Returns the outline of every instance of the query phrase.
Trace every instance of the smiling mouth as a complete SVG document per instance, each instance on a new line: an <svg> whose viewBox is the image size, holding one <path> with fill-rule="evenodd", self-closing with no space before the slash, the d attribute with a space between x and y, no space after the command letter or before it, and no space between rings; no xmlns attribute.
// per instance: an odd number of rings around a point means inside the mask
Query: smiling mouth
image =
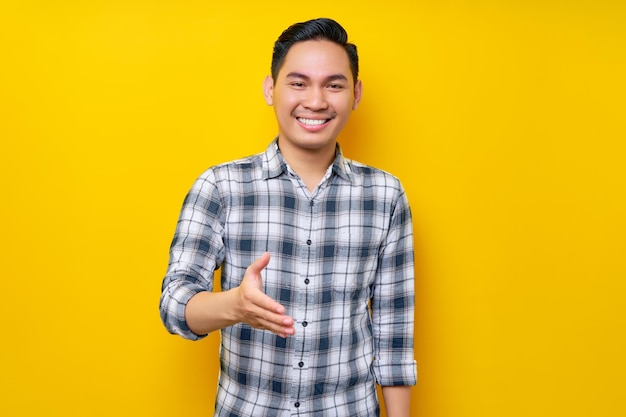
<svg viewBox="0 0 626 417"><path fill-rule="evenodd" d="M298 117L297 120L301 123L308 126L317 126L322 125L326 123L332 119L312 119L302 118Z"/></svg>

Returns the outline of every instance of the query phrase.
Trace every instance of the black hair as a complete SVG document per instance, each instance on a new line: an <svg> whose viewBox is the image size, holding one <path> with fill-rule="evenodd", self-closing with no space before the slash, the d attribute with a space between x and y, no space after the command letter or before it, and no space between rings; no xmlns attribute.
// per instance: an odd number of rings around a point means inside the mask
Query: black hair
<svg viewBox="0 0 626 417"><path fill-rule="evenodd" d="M286 56L289 50L295 43L310 40L325 40L333 42L343 47L347 52L353 77L354 84L358 78L358 55L356 45L348 42L348 36L346 31L340 24L333 20L328 18L320 18L294 24L281 33L274 45L271 67L271 73L274 81L277 79L278 73L284 62Z"/></svg>

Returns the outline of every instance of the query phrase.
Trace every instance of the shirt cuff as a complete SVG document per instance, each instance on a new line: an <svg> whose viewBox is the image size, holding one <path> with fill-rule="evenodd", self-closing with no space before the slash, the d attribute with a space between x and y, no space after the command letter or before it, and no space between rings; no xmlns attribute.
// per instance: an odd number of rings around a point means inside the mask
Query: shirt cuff
<svg viewBox="0 0 626 417"><path fill-rule="evenodd" d="M396 362L390 362L374 360L373 365L374 374L377 382L380 386L409 386L416 385L417 381L417 365L415 360Z"/></svg>
<svg viewBox="0 0 626 417"><path fill-rule="evenodd" d="M185 339L197 341L204 338L209 335L198 335L191 331L188 326L185 315L186 305L191 298L198 293L206 290L200 286L186 284L188 285L179 285L173 288L168 289L162 294L161 313L162 319L165 326L170 333L179 335Z"/></svg>

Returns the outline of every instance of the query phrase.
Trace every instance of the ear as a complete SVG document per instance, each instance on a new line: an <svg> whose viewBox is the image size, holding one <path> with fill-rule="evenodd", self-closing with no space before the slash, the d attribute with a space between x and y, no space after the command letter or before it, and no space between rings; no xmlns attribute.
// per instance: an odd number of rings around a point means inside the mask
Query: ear
<svg viewBox="0 0 626 417"><path fill-rule="evenodd" d="M273 103L273 90L274 82L273 78L269 75L265 77L263 84L263 91L265 100L267 104L271 106Z"/></svg>
<svg viewBox="0 0 626 417"><path fill-rule="evenodd" d="M361 80L357 80L357 81L354 88L354 99L352 109L355 110L360 102L362 97L362 85Z"/></svg>

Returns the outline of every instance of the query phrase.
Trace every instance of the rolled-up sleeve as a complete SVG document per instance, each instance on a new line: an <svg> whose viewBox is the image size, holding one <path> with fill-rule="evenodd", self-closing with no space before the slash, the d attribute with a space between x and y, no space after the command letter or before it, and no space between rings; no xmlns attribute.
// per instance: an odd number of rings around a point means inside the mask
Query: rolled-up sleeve
<svg viewBox="0 0 626 417"><path fill-rule="evenodd" d="M415 385L417 381L417 367L414 358L414 249L411 212L406 195L401 187L393 211L388 234L380 253L379 265L373 291L372 306L372 317L375 351L374 372L378 385L385 386Z"/></svg>
<svg viewBox="0 0 626 417"><path fill-rule="evenodd" d="M223 206L212 171L208 171L198 178L185 198L170 249L170 258L167 273L163 280L160 301L160 313L162 321L169 332L191 340L202 339L204 335L197 335L189 329L185 316L185 309L188 301L199 292L213 291L214 273L223 260L224 249L223 236Z"/></svg>

